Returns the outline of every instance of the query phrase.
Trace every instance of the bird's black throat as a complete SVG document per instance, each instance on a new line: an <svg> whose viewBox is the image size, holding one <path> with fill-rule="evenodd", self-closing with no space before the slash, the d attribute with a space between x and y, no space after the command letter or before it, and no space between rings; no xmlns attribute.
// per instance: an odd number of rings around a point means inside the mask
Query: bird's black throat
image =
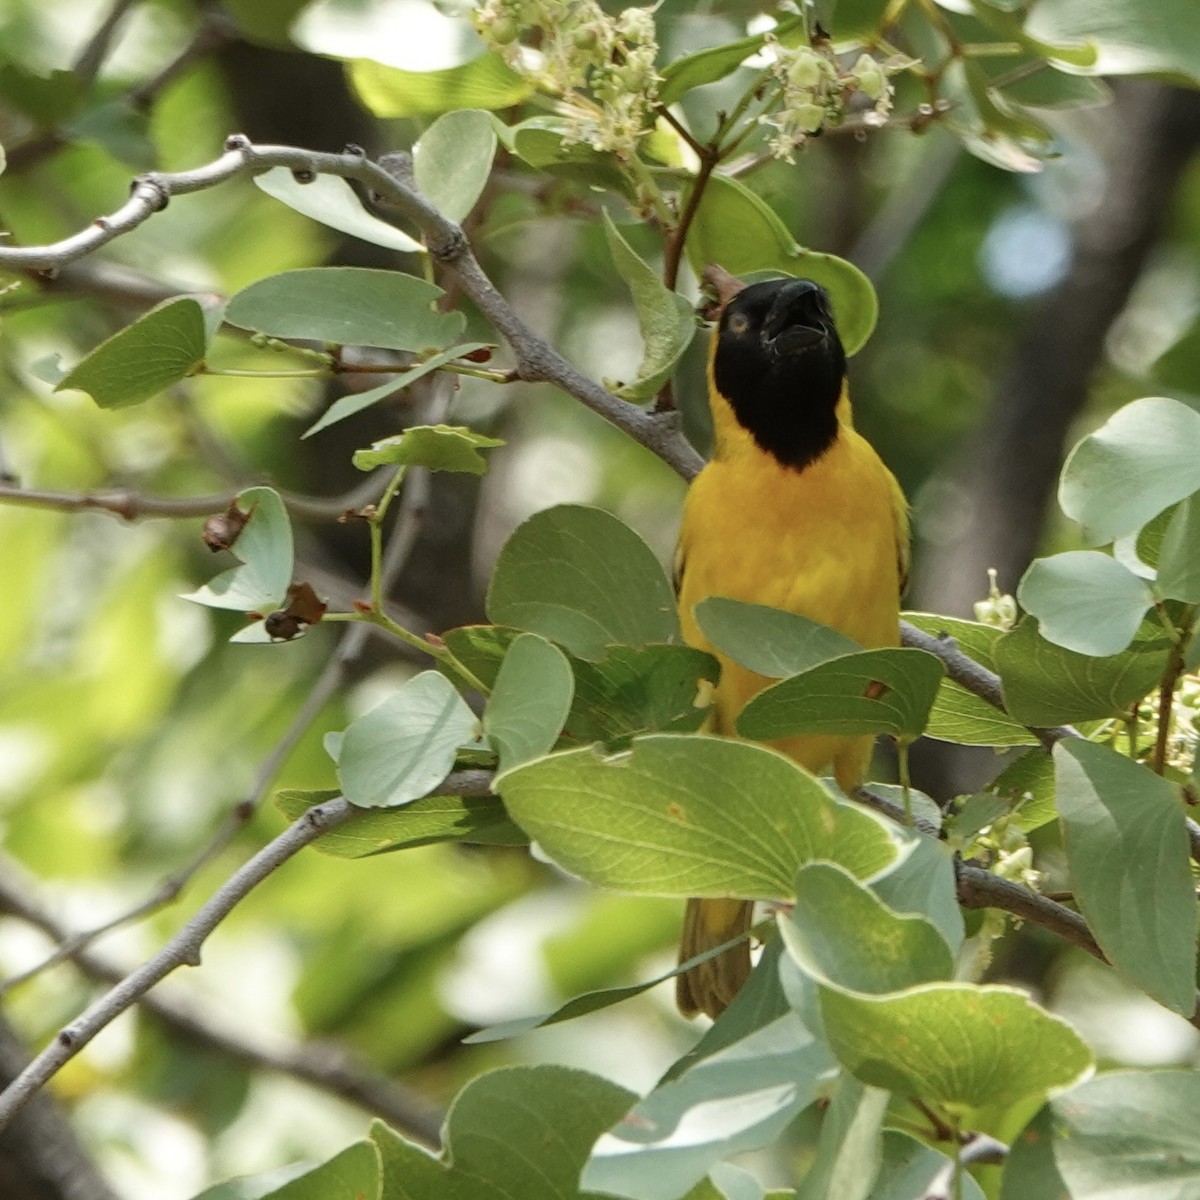
<svg viewBox="0 0 1200 1200"><path fill-rule="evenodd" d="M800 471L824 454L837 439L839 427L836 410L845 378L845 354L835 328L826 292L810 280L784 279L751 285L734 297L725 308L717 331L713 365L713 382L730 405L739 424L749 432L758 446L786 467Z"/></svg>

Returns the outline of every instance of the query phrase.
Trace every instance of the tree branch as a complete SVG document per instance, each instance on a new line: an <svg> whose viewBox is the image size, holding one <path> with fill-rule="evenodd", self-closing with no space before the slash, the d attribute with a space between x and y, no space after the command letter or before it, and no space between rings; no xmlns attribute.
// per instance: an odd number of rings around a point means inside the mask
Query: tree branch
<svg viewBox="0 0 1200 1200"><path fill-rule="evenodd" d="M327 1043L260 1042L219 1022L208 1010L201 1010L181 998L154 991L138 998L138 1008L171 1030L244 1064L285 1074L355 1104L433 1147L438 1146L441 1115L417 1094L375 1071L340 1047ZM0 860L0 909L37 929L64 948L73 946L68 955L88 977L111 984L121 983L127 972L103 956L78 945L79 938L32 896L32 889L21 877L16 864ZM8 1073L14 1078L24 1065L24 1061Z"/></svg>
<svg viewBox="0 0 1200 1200"><path fill-rule="evenodd" d="M278 165L305 174L330 174L360 182L422 230L430 254L458 279L460 286L509 344L516 358L518 375L526 381L552 383L647 447L687 479L696 475L703 462L681 433L675 413L651 414L616 397L579 371L521 320L478 264L460 227L431 206L413 187L406 156L389 156L387 168L354 149L338 154L316 152L285 146L256 146L241 134L228 138L223 156L187 172L146 174L135 179L129 199L120 208L73 235L50 245L32 247L0 246L0 270L54 272L134 230L178 196L214 187L242 175L255 175Z"/></svg>
<svg viewBox="0 0 1200 1200"><path fill-rule="evenodd" d="M16 1112L98 1033L142 998L148 991L181 965L199 966L203 944L217 926L247 894L303 848L350 817L353 808L340 797L309 810L250 859L222 885L187 924L154 956L126 977L59 1032L51 1043L0 1094L0 1129L6 1127Z"/></svg>

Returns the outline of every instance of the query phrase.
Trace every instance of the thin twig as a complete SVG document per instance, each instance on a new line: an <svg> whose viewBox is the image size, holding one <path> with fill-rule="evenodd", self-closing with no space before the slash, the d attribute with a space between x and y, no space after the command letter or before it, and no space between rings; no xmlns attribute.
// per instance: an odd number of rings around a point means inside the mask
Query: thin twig
<svg viewBox="0 0 1200 1200"><path fill-rule="evenodd" d="M285 1074L357 1105L431 1146L437 1146L440 1116L420 1095L375 1071L339 1046L322 1042L290 1043L283 1039L259 1040L216 1019L207 1006L202 1010L182 998L155 990L140 997L137 1006L174 1032L247 1065ZM76 942L78 937L35 898L34 887L15 862L0 858L0 911L21 920L64 947ZM78 947L70 952L70 958L88 977L111 985L119 983L129 972L93 950Z"/></svg>
<svg viewBox="0 0 1200 1200"><path fill-rule="evenodd" d="M175 197L211 188L243 175L254 175L278 166L306 173L329 174L359 181L423 231L430 254L456 276L462 288L512 348L520 377L529 382L551 382L650 449L687 479L698 473L703 461L681 434L676 414L650 414L618 398L573 367L561 354L529 329L488 278L474 256L460 227L431 206L409 182L388 170L354 149L337 155L284 146L256 146L241 134L228 138L223 156L187 172L146 174L134 180L130 197L117 211L97 219L85 229L56 243L36 247L0 246L0 270L52 272L91 253L141 225Z"/></svg>
<svg viewBox="0 0 1200 1200"><path fill-rule="evenodd" d="M120 24L139 0L114 0L112 7L92 36L84 46L72 65L72 74L85 87L89 87L94 80L108 55Z"/></svg>
<svg viewBox="0 0 1200 1200"><path fill-rule="evenodd" d="M236 871L164 947L89 1007L76 1020L61 1029L52 1041L7 1088L0 1092L0 1128L4 1128L29 1097L41 1088L105 1027L132 1006L153 987L181 965L199 966L203 944L213 931L248 893L307 845L351 817L353 809L346 800L338 798L310 809Z"/></svg>

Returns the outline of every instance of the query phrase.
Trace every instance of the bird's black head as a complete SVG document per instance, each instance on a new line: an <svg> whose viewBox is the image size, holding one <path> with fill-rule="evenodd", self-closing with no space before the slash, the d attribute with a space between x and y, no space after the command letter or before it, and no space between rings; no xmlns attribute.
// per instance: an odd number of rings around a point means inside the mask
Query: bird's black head
<svg viewBox="0 0 1200 1200"><path fill-rule="evenodd" d="M713 335L712 376L717 389L728 401L739 424L750 433L758 445L785 465L800 470L820 456L836 439L838 428L836 409L845 377L845 353L834 323L828 293L814 281L792 277L748 285L727 303Z"/></svg>

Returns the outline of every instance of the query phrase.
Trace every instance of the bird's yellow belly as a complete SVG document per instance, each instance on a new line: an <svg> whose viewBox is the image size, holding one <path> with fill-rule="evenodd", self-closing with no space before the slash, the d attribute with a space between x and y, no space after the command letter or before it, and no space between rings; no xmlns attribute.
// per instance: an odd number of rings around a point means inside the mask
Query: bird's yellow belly
<svg viewBox="0 0 1200 1200"><path fill-rule="evenodd" d="M852 431L844 428L833 449L801 473L764 462L764 456L711 462L693 484L686 503L681 548L680 612L684 638L691 644L716 653L723 669L713 712L716 731L729 735L744 704L771 681L715 652L698 627L691 608L703 598L716 595L790 611L836 629L868 649L898 644L897 492L889 474L868 444ZM804 735L770 743L815 773L833 769L843 788L861 782L869 763L873 738L860 736Z"/></svg>

